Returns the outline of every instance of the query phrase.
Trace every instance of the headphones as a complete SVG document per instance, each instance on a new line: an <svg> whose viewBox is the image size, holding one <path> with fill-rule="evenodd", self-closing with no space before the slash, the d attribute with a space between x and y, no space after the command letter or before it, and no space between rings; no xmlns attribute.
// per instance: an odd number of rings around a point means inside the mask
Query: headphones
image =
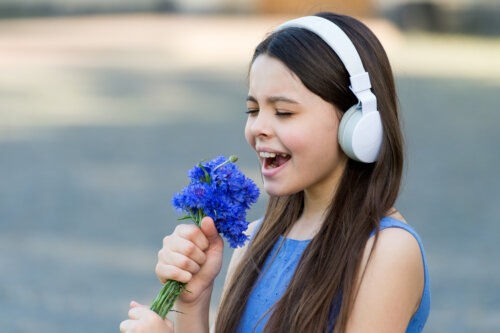
<svg viewBox="0 0 500 333"><path fill-rule="evenodd" d="M358 103L347 110L344 114L339 125L338 136L339 143L344 152L351 158L357 161L365 163L371 163L377 160L382 142L383 132L380 114L377 108L376 97L371 90L369 75L365 70L357 50L345 32L332 22L324 18L316 16L306 16L283 23L275 31L291 27L303 28L316 34L324 40L338 56L349 73L351 85L349 87L358 99Z"/></svg>

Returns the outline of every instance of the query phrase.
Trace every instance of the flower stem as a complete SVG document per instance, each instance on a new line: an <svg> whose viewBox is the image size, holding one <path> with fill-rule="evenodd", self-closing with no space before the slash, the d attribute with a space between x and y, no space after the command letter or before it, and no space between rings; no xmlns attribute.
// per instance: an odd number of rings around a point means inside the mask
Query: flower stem
<svg viewBox="0 0 500 333"><path fill-rule="evenodd" d="M214 171L220 167L230 162L233 163L237 161L238 159L239 158L235 155L231 155L226 161L222 163L215 167L212 171Z"/></svg>
<svg viewBox="0 0 500 333"><path fill-rule="evenodd" d="M185 290L185 284L174 280L168 280L165 284L156 298L151 305L150 309L154 311L163 319L172 308L179 295Z"/></svg>
<svg viewBox="0 0 500 333"><path fill-rule="evenodd" d="M172 308L179 295L185 290L186 283L182 283L174 280L168 280L163 287L151 305L150 309L154 311L163 319ZM197 209L194 213L190 208L190 216L189 216L198 227L201 227L201 221L203 217L207 216L202 209Z"/></svg>

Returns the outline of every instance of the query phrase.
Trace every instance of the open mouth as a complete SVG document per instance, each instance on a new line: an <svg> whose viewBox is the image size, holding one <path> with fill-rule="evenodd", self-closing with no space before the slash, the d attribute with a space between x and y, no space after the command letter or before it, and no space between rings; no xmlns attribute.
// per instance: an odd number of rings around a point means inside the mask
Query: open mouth
<svg viewBox="0 0 500 333"><path fill-rule="evenodd" d="M286 163L291 157L290 155L283 153L261 152L260 151L259 156L264 159L263 166L266 169L271 169L276 168Z"/></svg>

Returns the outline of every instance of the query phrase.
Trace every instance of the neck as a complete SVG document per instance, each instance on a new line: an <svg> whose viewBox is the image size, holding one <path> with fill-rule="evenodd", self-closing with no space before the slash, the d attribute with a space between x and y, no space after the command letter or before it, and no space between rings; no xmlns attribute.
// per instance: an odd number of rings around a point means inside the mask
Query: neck
<svg viewBox="0 0 500 333"><path fill-rule="evenodd" d="M312 193L309 191L304 191L304 208L302 213L300 219L304 221L310 221L321 220L325 214L330 204L333 197L334 193L331 192L326 195L321 195L317 193Z"/></svg>
<svg viewBox="0 0 500 333"><path fill-rule="evenodd" d="M311 239L320 229L327 213L333 198L337 190L345 165L344 165L334 172L329 180L318 185L304 190L304 207L302 213L295 223L288 235L289 238L298 239Z"/></svg>

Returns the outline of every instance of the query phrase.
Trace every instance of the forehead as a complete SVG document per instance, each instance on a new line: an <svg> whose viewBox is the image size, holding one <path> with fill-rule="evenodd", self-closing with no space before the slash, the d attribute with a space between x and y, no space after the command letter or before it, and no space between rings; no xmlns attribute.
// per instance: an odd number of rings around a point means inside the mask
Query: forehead
<svg viewBox="0 0 500 333"><path fill-rule="evenodd" d="M257 98L261 95L290 94L301 94L308 90L303 84L296 74L289 69L285 64L276 58L264 54L258 56L253 63L250 70L249 79L249 94Z"/></svg>

